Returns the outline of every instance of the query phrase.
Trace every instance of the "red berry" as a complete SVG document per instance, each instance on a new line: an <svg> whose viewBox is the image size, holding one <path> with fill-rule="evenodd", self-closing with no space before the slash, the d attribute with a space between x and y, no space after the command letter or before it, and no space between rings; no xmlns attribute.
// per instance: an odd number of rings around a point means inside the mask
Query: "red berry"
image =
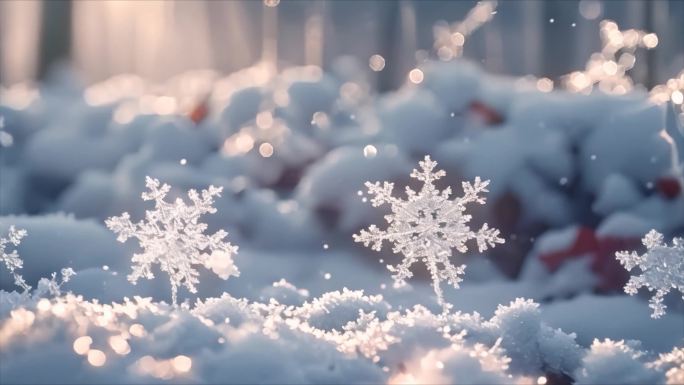
<svg viewBox="0 0 684 385"><path fill-rule="evenodd" d="M659 179L656 183L656 187L659 192L668 199L673 199L679 196L681 192L682 188L679 181L672 177L664 177Z"/></svg>

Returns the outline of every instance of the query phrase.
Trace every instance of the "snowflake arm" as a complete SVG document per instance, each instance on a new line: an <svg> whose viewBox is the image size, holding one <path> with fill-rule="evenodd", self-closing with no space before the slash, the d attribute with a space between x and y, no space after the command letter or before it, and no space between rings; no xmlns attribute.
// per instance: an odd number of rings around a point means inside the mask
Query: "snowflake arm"
<svg viewBox="0 0 684 385"><path fill-rule="evenodd" d="M468 224L472 217L465 213L467 203L485 204L485 197L480 195L487 192L488 181L482 181L478 176L472 184L468 182L463 183L464 196L449 200L452 193L450 188L439 191L433 183L447 174L442 170L435 170L437 164L427 156L419 162L420 170L414 169L409 176L424 183L418 192L406 187L406 201L392 196L394 184L387 182L366 183L373 208L389 203L392 212L384 217L389 226L383 230L374 225L353 235L354 240L375 251L380 251L385 240L391 244L393 252L405 256L397 266L388 266L396 285L401 285L414 274L409 270L413 263L419 260L425 263L430 273L433 285L438 301L446 311L450 306L444 302L440 283L444 281L458 289L466 265L454 266L449 260L453 248L462 253L469 251L466 242L472 239L476 241L480 252L505 241L499 237L499 231L485 224L477 231L471 230Z"/></svg>
<svg viewBox="0 0 684 385"><path fill-rule="evenodd" d="M494 228L489 228L486 222L479 231L470 234L470 238L476 239L478 246L479 252L485 252L489 247L494 248L497 243L503 243L503 240L499 237L500 231Z"/></svg>
<svg viewBox="0 0 684 385"><path fill-rule="evenodd" d="M10 225L7 238L0 237L0 261L3 263L14 279L14 283L26 292L28 292L31 288L17 271L23 267L23 262L19 255L17 250L15 249L10 252L7 251L7 245L19 246L22 239L27 235L27 231L23 229L17 230L14 225Z"/></svg>
<svg viewBox="0 0 684 385"><path fill-rule="evenodd" d="M120 216L107 219L106 224L109 229L118 234L117 241L124 242L130 238L137 238L143 251L132 256L133 269L128 278L134 285L140 278L151 279L155 278L151 268L157 263L161 271L168 274L172 291L172 301L176 305L178 287L182 285L192 293L197 293L196 285L199 281L199 272L195 269L195 265L203 265L213 271L223 279L240 275L232 259L239 249L223 239L229 234L221 229L213 234L205 234L207 225L198 221L203 214L217 212L213 205L215 196L219 196L223 188L212 186L200 192L189 190L188 197L192 204L188 205L180 198L170 203L164 200L171 187L166 184L161 184L157 179L146 177L146 185L149 191L142 193L142 199L146 201L154 201L154 210L146 210L145 220L137 223L131 222L129 213L124 213Z"/></svg>
<svg viewBox="0 0 684 385"><path fill-rule="evenodd" d="M662 302L665 296L670 290L679 290L684 300L684 238L674 238L672 246L668 246L664 241L663 235L652 229L642 240L647 250L642 256L635 252L620 251L616 253L617 260L630 272L638 267L642 274L631 276L624 289L627 294L635 295L642 286L655 293L650 300L649 306L653 311L651 317L658 318L665 314L666 305Z"/></svg>

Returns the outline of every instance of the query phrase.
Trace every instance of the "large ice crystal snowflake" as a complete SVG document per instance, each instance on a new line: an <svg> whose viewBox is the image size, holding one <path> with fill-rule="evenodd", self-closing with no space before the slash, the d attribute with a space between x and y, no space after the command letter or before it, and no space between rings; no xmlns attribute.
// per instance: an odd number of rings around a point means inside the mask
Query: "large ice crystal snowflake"
<svg viewBox="0 0 684 385"><path fill-rule="evenodd" d="M23 237L27 236L27 231L22 229L17 230L14 225L10 225L7 238L0 237L0 261L4 263L7 269L13 277L15 284L23 289L27 292L31 287L25 282L23 278L16 270L23 268L23 262L19 255L17 250L15 249L10 252L7 251L7 246L10 245L19 246Z"/></svg>
<svg viewBox="0 0 684 385"><path fill-rule="evenodd" d="M663 235L652 229L642 240L647 249L646 253L640 255L635 252L620 251L616 253L616 257L626 270L631 271L637 266L641 271L641 275L631 277L625 287L625 292L631 295L635 295L641 287L645 287L650 291L655 291L655 295L651 298L649 307L653 309L652 318L658 318L665 314L666 305L663 304L663 298L672 289L679 290L684 300L684 238L674 238L672 247L665 244Z"/></svg>
<svg viewBox="0 0 684 385"><path fill-rule="evenodd" d="M168 273L172 289L172 302L177 304L177 286L184 285L192 294L197 292L195 285L199 282L198 277L199 273L194 269L193 265L203 265L223 279L240 275L231 258L237 253L238 248L223 240L228 234L221 229L212 235L204 235L207 225L198 221L201 214L217 212L213 205L215 196L219 196L223 188L212 186L200 193L195 190L189 190L188 196L193 205L186 205L182 199L178 198L172 204L163 200L171 188L166 184L161 185L157 179L146 177L146 185L149 191L142 194L142 200L155 201L155 209L146 211L145 220L132 224L129 214L125 211L121 216L108 218L105 223L109 229L118 234L117 240L123 242L132 237L137 238L144 251L132 257L133 271L127 278L135 284L139 278L153 279L152 264L159 264L161 270Z"/></svg>
<svg viewBox="0 0 684 385"><path fill-rule="evenodd" d="M388 203L391 207L392 213L384 217L390 226L384 231L373 225L353 236L356 242L360 242L376 251L380 251L384 240L393 245L393 252L404 255L403 261L396 266L388 265L396 284L401 285L413 275L409 268L414 262L421 260L427 265L438 301L445 311L452 307L444 302L440 281L444 280L457 289L466 265L456 267L449 260L453 248L464 254L468 249L466 242L472 239L476 240L480 253L505 241L499 237L499 229L489 228L486 223L477 231L472 231L468 224L472 216L465 214L467 203L485 204L485 198L479 194L488 192L487 187L490 181L482 181L478 176L473 183L462 182L464 196L449 201L452 192L450 186L440 192L433 183L447 174L442 170L434 171L437 163L426 156L424 160L419 162L421 171L414 169L410 176L424 183L419 193L406 187L407 201L392 197L393 183L366 182L373 208Z"/></svg>

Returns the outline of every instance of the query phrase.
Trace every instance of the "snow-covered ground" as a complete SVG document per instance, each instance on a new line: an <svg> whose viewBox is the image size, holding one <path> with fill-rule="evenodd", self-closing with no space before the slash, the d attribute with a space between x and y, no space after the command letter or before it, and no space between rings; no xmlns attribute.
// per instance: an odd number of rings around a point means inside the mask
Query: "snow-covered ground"
<svg viewBox="0 0 684 385"><path fill-rule="evenodd" d="M0 104L0 236L7 239L12 225L27 232L18 242L3 244L7 256L15 249L23 264L0 271L0 383L502 383L634 383L684 383L684 301L684 256L672 239L684 235L683 138L679 113L672 105L654 103L639 89L622 96L539 90L525 80L490 76L468 61L425 62L420 79L386 94L375 94L362 77L351 78L342 71L326 74L316 67L291 68L277 73L261 65L224 77L209 71L183 74L161 87L132 76L120 76L82 90L69 76L40 85L39 90L5 89ZM622 291L630 274L615 256L618 251L650 252L670 265L647 274L648 265L638 264L649 278L668 283L665 314L653 320L648 289L630 297ZM434 182L437 190L420 190L427 176L408 177L427 154L447 173ZM401 236L387 236L369 230L377 239L390 241L379 252L354 242L353 235L373 224ZM410 272L386 270L412 255L440 257L453 250L446 261L416 258ZM643 246L640 239L655 228L672 251L653 251L658 245ZM389 207L370 205L378 196L389 192L383 182L395 183ZM432 283L437 276L449 313L443 313ZM420 212L450 207L459 214L429 217ZM480 188L487 190L485 205L465 198ZM429 195L453 187L450 201ZM21 275L31 291L15 285L13 273ZM443 274L447 261L466 271ZM170 186L168 192L148 182L146 175ZM422 197L414 202L404 194L407 185ZM382 182L369 194L365 181ZM177 288L179 306L172 306L172 288ZM190 189L209 190L206 195L187 195ZM406 279L405 286L396 286L392 274ZM393 223L388 230L385 216L393 211Z"/></svg>

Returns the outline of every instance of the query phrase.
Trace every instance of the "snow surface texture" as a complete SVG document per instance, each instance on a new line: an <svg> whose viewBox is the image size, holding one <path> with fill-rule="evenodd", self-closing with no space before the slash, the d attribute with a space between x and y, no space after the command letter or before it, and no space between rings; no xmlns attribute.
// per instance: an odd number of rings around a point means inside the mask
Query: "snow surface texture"
<svg viewBox="0 0 684 385"><path fill-rule="evenodd" d="M208 190L202 190L201 194L194 190L188 191L188 198L193 202L189 207L179 197L173 204L163 201L171 187L166 184L161 185L157 179L146 177L146 185L150 191L142 194L143 200L155 202L155 210L146 211L146 221L131 223L129 213L124 213L120 216L110 218L106 221L107 227L118 234L117 240L124 242L128 239L134 237L138 239L144 252L132 256L133 270L128 279L135 284L139 278L153 279L152 264L159 264L161 270L168 274L172 290L172 303L177 304L177 288L183 284L192 293L197 293L198 273L192 265L203 265L213 271L224 280L232 276L239 276L239 272L235 266L232 259L238 248L223 240L228 235L223 229L211 235L204 235L207 225L198 221L201 214L217 212L213 205L215 196L220 195L222 187L209 186Z"/></svg>
<svg viewBox="0 0 684 385"><path fill-rule="evenodd" d="M0 114L4 124L0 154L0 236L7 238L11 225L29 232L19 245L7 243L6 254L16 249L24 264L18 271L34 291L22 293L3 263L0 270L0 353L0 382L175 383L520 383L683 383L684 308L678 294L663 297L668 313L650 320L646 297L605 290L604 265L611 261L626 275L614 256L617 250L640 250L638 241L653 228L669 239L681 237L684 226L684 200L681 193L682 131L678 117L636 90L622 96L538 91L529 81L488 75L473 64L456 60L420 64L424 80L378 95L358 70L324 73L317 67L293 68L280 72L259 65L224 77L210 71L183 74L164 85L149 84L136 76L121 76L81 90L69 78L41 84L26 107L16 107L0 97ZM391 214L390 205L369 209L356 194L366 180L390 181L403 190L412 167L428 153L449 173L435 183L460 187L462 180L490 180L487 205L468 205L472 228L486 222L499 229L506 242L484 252L450 253L452 266L469 265L458 290L445 290L442 299L457 311L444 314L431 286L430 272L419 263L411 266L412 279L398 289L382 266L403 263L390 249L374 253L353 242L351 235ZM173 205L177 197L191 210L186 191L223 186L223 193L212 197L216 215L200 215L196 225L207 224L203 236L225 230L241 251L222 267L240 269L240 278L225 280L204 259L209 249L191 246L189 256L203 260L191 265L197 293L178 289L178 307L172 307L167 279L128 281L131 256L149 251L141 242L118 243L103 221L124 212L148 225L149 202L140 200L147 175L171 186L163 204ZM566 255L550 270L544 256Z"/></svg>
<svg viewBox="0 0 684 385"><path fill-rule="evenodd" d="M651 292L656 291L650 301L649 307L653 309L652 318L658 318L665 314L666 305L662 303L665 296L671 289L679 291L684 301L684 238L674 238L671 246L665 245L663 235L652 229L643 239L643 243L647 250L643 255L633 252L624 251L616 253L616 257L629 272L638 267L641 271L640 275L632 276L624 288L625 292L631 295L635 295L641 287L645 287Z"/></svg>
<svg viewBox="0 0 684 385"><path fill-rule="evenodd" d="M3 383L53 382L57 373L60 382L79 383L107 382L140 383L167 381L202 383L357 383L400 382L411 378L417 383L531 383L547 376L576 376L579 383L666 383L676 384L684 369L681 348L654 360L635 348L635 342L613 341L595 342L587 352L575 342L575 335L551 328L541 320L539 305L530 300L518 299L505 306L501 304L493 317L487 320L476 313L434 314L420 305L403 311L389 311L381 296L366 296L361 292L344 289L299 305L284 305L273 299L268 303L251 302L225 295L177 308L138 297L118 303L102 304L69 294L54 297L36 293L29 295L3 292L0 298L0 314L6 319L0 329L3 355L0 363ZM47 370L27 370L37 365Z"/></svg>
<svg viewBox="0 0 684 385"><path fill-rule="evenodd" d="M405 280L414 276L409 267L419 259L427 265L438 300L446 312L452 307L444 301L440 284L443 280L457 289L465 270L465 265L456 267L449 260L453 248L462 253L469 251L465 243L470 240L476 240L480 253L504 241L496 229L490 229L486 223L477 231L472 231L468 225L472 216L465 214L466 204L473 203L485 204L485 198L479 195L487 192L488 181L482 181L478 176L473 184L466 182L462 184L464 196L450 201L451 187L441 191L435 188L435 182L447 174L442 170L435 171L437 164L427 156L419 163L421 170L414 169L410 176L424 183L419 193L408 187L406 189L407 201L392 196L394 184L389 182L379 183L366 182L372 205L377 207L388 203L393 213L384 217L390 226L387 230L381 230L374 225L354 236L354 240L376 251L380 251L385 240L393 244L393 252L404 256L403 261L397 266L387 265L397 286L405 285Z"/></svg>

